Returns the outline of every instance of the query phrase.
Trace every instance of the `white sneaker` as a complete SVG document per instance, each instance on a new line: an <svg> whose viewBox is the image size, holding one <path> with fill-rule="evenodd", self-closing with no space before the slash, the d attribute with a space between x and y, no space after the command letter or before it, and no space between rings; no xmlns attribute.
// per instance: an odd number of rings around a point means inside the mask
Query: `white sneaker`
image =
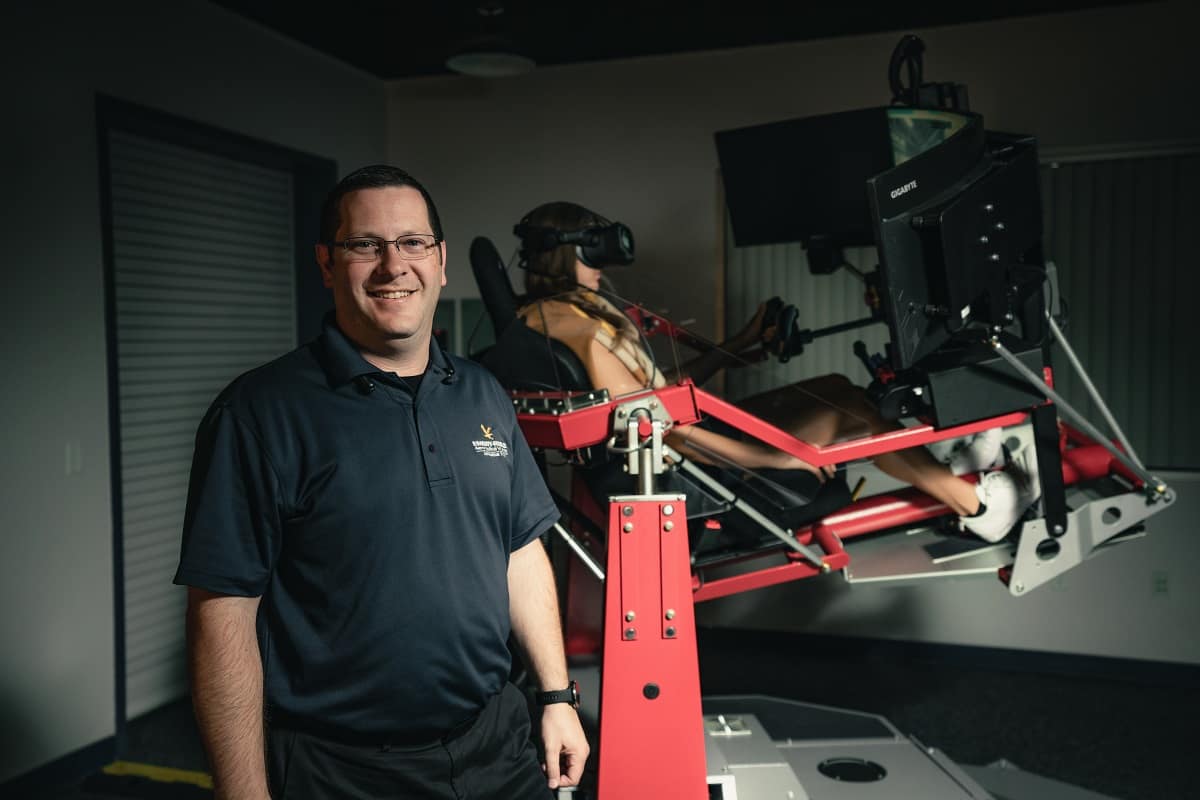
<svg viewBox="0 0 1200 800"><path fill-rule="evenodd" d="M986 474L975 487L976 495L985 508L984 512L978 516L960 517L962 527L990 542L997 542L1008 534L1031 503L1017 479L1006 471L994 471Z"/></svg>
<svg viewBox="0 0 1200 800"><path fill-rule="evenodd" d="M1022 494L1022 501L1026 508L1041 499L1041 487L1036 448L1031 445L1024 448L1012 456L1006 470L1012 473Z"/></svg>
<svg viewBox="0 0 1200 800"><path fill-rule="evenodd" d="M942 459L949 467L954 475L958 476L970 473L984 471L1000 465L1003 461L1003 431L999 428L994 428L973 434L954 440L949 453Z"/></svg>

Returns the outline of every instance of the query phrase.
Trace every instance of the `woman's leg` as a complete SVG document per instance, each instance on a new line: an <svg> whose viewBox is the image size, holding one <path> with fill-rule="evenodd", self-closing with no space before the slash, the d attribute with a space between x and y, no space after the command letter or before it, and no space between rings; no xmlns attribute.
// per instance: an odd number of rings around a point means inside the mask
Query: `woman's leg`
<svg viewBox="0 0 1200 800"><path fill-rule="evenodd" d="M897 423L882 418L863 390L841 375L826 375L751 397L739 403L740 407L785 430L797 438L817 446L824 446L837 441L888 432L900 428ZM937 461L923 446L882 454L873 458L874 463L887 474L936 498L960 516L968 516L979 511L979 501L974 485L953 475L949 468Z"/></svg>

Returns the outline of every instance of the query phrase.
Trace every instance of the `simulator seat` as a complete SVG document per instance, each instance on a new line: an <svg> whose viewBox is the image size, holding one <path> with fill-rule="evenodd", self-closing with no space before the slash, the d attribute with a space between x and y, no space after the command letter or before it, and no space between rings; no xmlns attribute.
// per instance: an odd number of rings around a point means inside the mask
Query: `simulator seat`
<svg viewBox="0 0 1200 800"><path fill-rule="evenodd" d="M694 564L704 564L784 546L778 534L808 525L852 502L843 469L823 484L810 473L799 470L761 470L756 473L696 463L690 475L677 466L659 477L661 491L687 495L688 536ZM489 318L496 332L496 344L472 357L490 370L507 389L516 392L572 392L595 396L583 364L569 347L555 339L538 334L516 316L520 301L508 277L504 264L494 244L485 237L476 237L470 247L471 266ZM604 508L610 496L628 494L633 488L632 478L625 472L623 460L597 445L579 453L573 462L578 476L588 490L594 509ZM603 529L603 515L584 513L597 531ZM770 533L755 517L760 515L780 530ZM709 480L695 477L697 467Z"/></svg>

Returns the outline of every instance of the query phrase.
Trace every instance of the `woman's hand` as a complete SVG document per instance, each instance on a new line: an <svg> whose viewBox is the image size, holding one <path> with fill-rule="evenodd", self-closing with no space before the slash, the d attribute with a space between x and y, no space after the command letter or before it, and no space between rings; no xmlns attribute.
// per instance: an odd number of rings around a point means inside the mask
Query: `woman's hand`
<svg viewBox="0 0 1200 800"><path fill-rule="evenodd" d="M729 340L727 349L734 353L739 353L765 341L770 338L768 334L773 328L764 329L763 325L766 315L767 305L765 302L759 304L755 314L745 326L733 337Z"/></svg>

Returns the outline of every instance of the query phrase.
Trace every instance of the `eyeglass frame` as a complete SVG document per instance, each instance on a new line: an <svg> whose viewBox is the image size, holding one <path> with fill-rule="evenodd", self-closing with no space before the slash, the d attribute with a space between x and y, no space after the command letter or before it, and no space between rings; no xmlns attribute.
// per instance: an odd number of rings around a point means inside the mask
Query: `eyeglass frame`
<svg viewBox="0 0 1200 800"><path fill-rule="evenodd" d="M380 237L363 236L331 241L324 243L332 249L335 245L347 254L351 253L349 246L352 242L365 241L377 242L380 246L380 252L372 259L360 259L365 262L381 260L384 252L383 245L391 245L402 259L412 261L418 261L429 257L430 251L439 246L444 240L431 233L409 233L398 237L394 240L385 240ZM425 245L425 252L418 256L408 256L400 248L400 242L406 238L429 237L433 239L432 243Z"/></svg>

